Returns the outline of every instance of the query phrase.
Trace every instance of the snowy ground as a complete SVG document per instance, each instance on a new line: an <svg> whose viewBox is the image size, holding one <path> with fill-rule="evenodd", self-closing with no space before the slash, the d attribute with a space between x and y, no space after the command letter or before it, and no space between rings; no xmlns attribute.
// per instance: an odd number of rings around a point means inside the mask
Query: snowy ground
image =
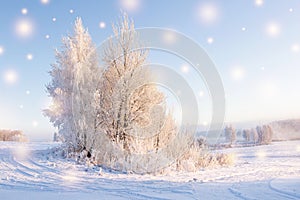
<svg viewBox="0 0 300 200"><path fill-rule="evenodd" d="M291 141L273 143L273 145L230 149L224 150L236 155L236 162L234 166L201 170L195 173L170 173L166 175L151 176L147 175L143 176L130 174L121 174L109 172L103 172L101 176L94 170L86 170L85 166L76 165L70 161L59 160L50 158L43 154L47 149L56 144L40 143L31 143L25 144L5 142L0 143L0 200L21 199L41 199L45 200L52 199L68 200L85 199L247 199L300 199L300 141Z"/></svg>

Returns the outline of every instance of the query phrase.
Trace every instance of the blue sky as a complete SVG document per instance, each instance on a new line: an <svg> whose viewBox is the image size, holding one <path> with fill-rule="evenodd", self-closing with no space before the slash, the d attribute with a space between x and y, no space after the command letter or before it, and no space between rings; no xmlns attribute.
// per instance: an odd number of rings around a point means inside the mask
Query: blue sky
<svg viewBox="0 0 300 200"><path fill-rule="evenodd" d="M136 28L149 27L164 27L174 29L190 37L206 50L215 63L223 81L226 94L226 121L232 122L247 121L257 121L300 117L300 26L300 2L296 0L231 0L225 1L209 0L165 1L153 0L120 0L112 1L78 0L69 1L65 0L12 0L0 2L0 129L21 129L32 139L51 138L54 131L47 118L43 117L42 111L49 103L44 85L51 81L48 72L51 68L50 64L55 62L54 49L61 47L61 38L72 32L72 27L76 18L80 16L96 44L100 44L112 33L111 23L117 21L121 10L125 11L134 19ZM200 106L203 110L203 123L209 122L209 96L201 81L197 82L191 81L199 91ZM158 62L175 66L180 70L185 63L166 55L152 56ZM192 75L186 77L192 79Z"/></svg>

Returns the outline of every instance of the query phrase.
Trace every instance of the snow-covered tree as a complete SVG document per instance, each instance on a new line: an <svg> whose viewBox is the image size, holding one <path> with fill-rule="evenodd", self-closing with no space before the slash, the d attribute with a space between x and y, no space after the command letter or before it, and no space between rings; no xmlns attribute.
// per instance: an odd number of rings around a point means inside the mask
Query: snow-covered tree
<svg viewBox="0 0 300 200"><path fill-rule="evenodd" d="M252 128L251 131L251 137L252 141L256 144L258 143L258 134L256 129L254 128Z"/></svg>
<svg viewBox="0 0 300 200"><path fill-rule="evenodd" d="M258 136L258 143L261 144L268 144L272 142L273 132L273 131L270 125L264 125L262 126L257 126L256 128Z"/></svg>
<svg viewBox="0 0 300 200"><path fill-rule="evenodd" d="M245 129L244 131L243 129L243 138L248 142L250 142L251 131L249 129Z"/></svg>
<svg viewBox="0 0 300 200"><path fill-rule="evenodd" d="M263 140L263 131L261 127L259 126L257 126L256 129L258 136L258 144L262 144Z"/></svg>
<svg viewBox="0 0 300 200"><path fill-rule="evenodd" d="M109 43L105 48L103 58L106 68L102 75L102 82L100 90L100 108L99 121L104 132L115 142L120 144L128 151L136 151L138 147L133 145L137 137L134 137L137 132L145 138L143 148L144 150L154 148L156 148L167 141L165 141L172 132L172 116L166 114L164 107L164 94L158 90L156 85L145 84L149 78L151 73L144 68L148 53L142 44L134 28L133 22L129 20L126 13L119 25L113 25L114 35L110 38ZM162 135L163 127L167 127L170 125L168 129ZM152 132L154 137L149 137L146 133ZM151 110L158 106L161 109Z"/></svg>
<svg viewBox="0 0 300 200"><path fill-rule="evenodd" d="M237 137L241 137L242 136L242 132L243 132L241 129L237 131Z"/></svg>
<svg viewBox="0 0 300 200"><path fill-rule="evenodd" d="M236 141L236 132L235 128L231 125L227 126L226 126L224 131L225 133L225 138L228 143L229 141L231 145L232 144Z"/></svg>
<svg viewBox="0 0 300 200"><path fill-rule="evenodd" d="M94 97L99 76L96 52L90 36L87 31L83 28L82 21L79 17L75 22L74 35L62 39L63 46L61 51L56 51L56 63L52 65L52 69L50 72L52 79L51 83L46 86L50 97L52 97L52 105L45 111L45 115L49 117L54 126L58 128L58 133L67 145L75 150L90 148L88 144L95 131L95 111L96 113Z"/></svg>
<svg viewBox="0 0 300 200"><path fill-rule="evenodd" d="M78 133L79 143L80 148L85 149L89 152L92 150L97 131L97 122L96 118L98 110L97 91L99 85L100 77L100 71L96 49L87 30L84 29L80 18L75 21L75 33L71 40L73 40L72 47L72 58L73 58L72 62L76 63L75 68L75 72L74 76L75 80L73 88L72 105L73 115L73 119Z"/></svg>
<svg viewBox="0 0 300 200"><path fill-rule="evenodd" d="M264 144L268 144L272 142L273 132L273 131L270 125L265 125L262 127L263 133L263 142Z"/></svg>
<svg viewBox="0 0 300 200"><path fill-rule="evenodd" d="M226 142L230 142L231 134L231 130L229 126L226 126L224 130L224 134Z"/></svg>
<svg viewBox="0 0 300 200"><path fill-rule="evenodd" d="M236 131L234 127L232 127L231 140L230 141L232 145L236 140L236 136L237 138L236 133Z"/></svg>
<svg viewBox="0 0 300 200"><path fill-rule="evenodd" d="M99 127L99 134L96 138L96 144L93 156L98 164L101 164L126 171L131 170L136 172L145 171L152 171L162 167L164 163L170 163L175 161L180 155L184 154L188 144L192 144L193 135L183 133L179 134L171 113L166 111L165 97L155 84L150 84L153 79L151 70L146 67L147 63L146 61L148 53L134 28L133 22L129 20L125 13L119 24L113 26L114 35L108 41L103 51L104 68L99 86L99 101L97 120Z"/></svg>
<svg viewBox="0 0 300 200"><path fill-rule="evenodd" d="M59 140L59 138L57 132L54 132L53 137L53 142L58 142Z"/></svg>

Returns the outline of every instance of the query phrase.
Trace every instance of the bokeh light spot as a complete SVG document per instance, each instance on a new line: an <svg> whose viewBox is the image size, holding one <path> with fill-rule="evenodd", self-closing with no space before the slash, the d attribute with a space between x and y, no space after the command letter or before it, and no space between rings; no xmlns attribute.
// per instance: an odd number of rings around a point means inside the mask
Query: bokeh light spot
<svg viewBox="0 0 300 200"><path fill-rule="evenodd" d="M1 56L4 52L4 47L2 46L0 46L0 54Z"/></svg>
<svg viewBox="0 0 300 200"><path fill-rule="evenodd" d="M291 47L292 52L295 52L296 53L300 51L300 45L298 44L293 44Z"/></svg>
<svg viewBox="0 0 300 200"><path fill-rule="evenodd" d="M260 7L264 4L264 0L255 0L255 5L259 7Z"/></svg>
<svg viewBox="0 0 300 200"><path fill-rule="evenodd" d="M208 39L207 37L207 42L208 44L212 44L214 42L214 38L210 37Z"/></svg>
<svg viewBox="0 0 300 200"><path fill-rule="evenodd" d="M266 29L266 31L267 35L273 38L275 38L279 36L281 32L281 28L279 24L274 22L267 24Z"/></svg>
<svg viewBox="0 0 300 200"><path fill-rule="evenodd" d="M29 12L28 11L26 8L23 8L21 11L22 14L25 15Z"/></svg>
<svg viewBox="0 0 300 200"><path fill-rule="evenodd" d="M27 54L26 57L28 61L29 59L29 61L33 59L33 55L31 54Z"/></svg>
<svg viewBox="0 0 300 200"><path fill-rule="evenodd" d="M18 79L18 75L16 71L14 70L8 70L4 72L4 81L8 84L12 85L16 83Z"/></svg>
<svg viewBox="0 0 300 200"><path fill-rule="evenodd" d="M234 81L239 81L243 79L245 75L245 71L242 67L238 66L239 67L234 67L231 71L231 76Z"/></svg>
<svg viewBox="0 0 300 200"><path fill-rule="evenodd" d="M120 6L125 10L130 12L137 11L139 10L141 2L140 1L142 0L120 0Z"/></svg>
<svg viewBox="0 0 300 200"><path fill-rule="evenodd" d="M50 3L50 0L40 0L41 3L45 5Z"/></svg>
<svg viewBox="0 0 300 200"><path fill-rule="evenodd" d="M106 27L106 23L104 22L100 22L99 25L100 28L103 29Z"/></svg>
<svg viewBox="0 0 300 200"><path fill-rule="evenodd" d="M197 10L198 17L201 23L208 25L210 25L214 23L219 19L219 14L220 16L219 8L214 4L210 3L200 4L198 11Z"/></svg>
<svg viewBox="0 0 300 200"><path fill-rule="evenodd" d="M19 37L23 38L27 38L31 36L34 32L34 25L32 21L33 20L22 18L24 19L20 19L16 21L15 26L15 32Z"/></svg>

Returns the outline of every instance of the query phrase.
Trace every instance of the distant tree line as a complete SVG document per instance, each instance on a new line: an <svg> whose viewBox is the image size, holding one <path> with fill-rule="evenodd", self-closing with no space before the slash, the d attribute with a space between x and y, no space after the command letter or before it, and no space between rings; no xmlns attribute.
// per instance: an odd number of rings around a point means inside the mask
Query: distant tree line
<svg viewBox="0 0 300 200"><path fill-rule="evenodd" d="M282 120L271 122L270 124L274 132L274 140L299 140L300 138L300 119L288 119L286 120Z"/></svg>
<svg viewBox="0 0 300 200"><path fill-rule="evenodd" d="M224 131L226 142L230 142L230 144L232 144L236 141L237 135L242 135L242 136L246 142L257 144L255 145L269 144L272 142L273 132L273 131L270 125L257 126L256 128L246 129L242 129L237 132L233 126L231 125L225 127Z"/></svg>
<svg viewBox="0 0 300 200"><path fill-rule="evenodd" d="M25 136L24 136L22 131L18 130L0 130L0 141L17 141L22 142L26 141L26 140Z"/></svg>
<svg viewBox="0 0 300 200"><path fill-rule="evenodd" d="M243 130L243 138L248 142L252 142L256 144L269 144L272 142L273 132L273 131L270 125L265 125L261 126L257 126L256 128L248 129Z"/></svg>

